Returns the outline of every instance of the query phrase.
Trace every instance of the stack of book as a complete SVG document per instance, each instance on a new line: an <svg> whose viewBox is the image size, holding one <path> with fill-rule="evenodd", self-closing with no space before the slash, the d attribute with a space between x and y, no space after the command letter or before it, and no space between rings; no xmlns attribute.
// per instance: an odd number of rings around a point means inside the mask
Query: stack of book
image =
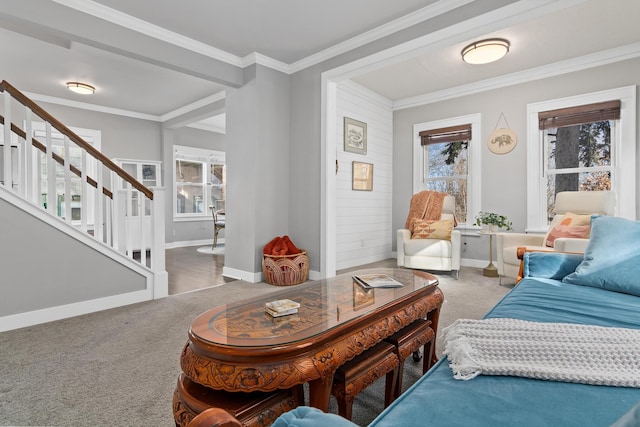
<svg viewBox="0 0 640 427"><path fill-rule="evenodd" d="M265 305L265 312L273 317L277 317L299 313L298 312L300 304L294 301L287 299L275 300L277 301L267 302Z"/></svg>

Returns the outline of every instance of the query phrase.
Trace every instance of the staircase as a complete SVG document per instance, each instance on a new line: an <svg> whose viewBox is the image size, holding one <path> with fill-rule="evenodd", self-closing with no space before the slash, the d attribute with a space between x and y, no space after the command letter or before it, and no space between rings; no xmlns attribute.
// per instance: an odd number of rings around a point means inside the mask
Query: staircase
<svg viewBox="0 0 640 427"><path fill-rule="evenodd" d="M164 246L164 188L147 188L99 151L7 82L3 80L0 86L3 98L0 119L0 238L6 246L0 253L0 288L2 295L0 306L0 331L8 330L166 296L168 291ZM34 124L44 122L44 137L34 134ZM51 241L64 250L46 250ZM25 240L33 248L24 254ZM29 262L25 268L25 256Z"/></svg>

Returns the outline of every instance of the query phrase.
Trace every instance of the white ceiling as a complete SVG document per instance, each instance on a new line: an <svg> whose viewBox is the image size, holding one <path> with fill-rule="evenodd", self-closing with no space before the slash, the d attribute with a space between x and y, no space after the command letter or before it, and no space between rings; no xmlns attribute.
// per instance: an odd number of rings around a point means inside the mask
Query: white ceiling
<svg viewBox="0 0 640 427"><path fill-rule="evenodd" d="M482 65L473 65L462 62L460 54L463 48L476 39L469 39L457 44L358 76L353 80L394 101L481 81L595 53L630 44L640 42L640 31L636 17L640 16L640 0L618 0L611 2L592 0L554 13L546 15L490 33L484 34L483 38L497 37L509 40L511 45L509 54L498 62Z"/></svg>
<svg viewBox="0 0 640 427"><path fill-rule="evenodd" d="M149 2L125 0L95 0L99 3L195 40L241 57L257 52L287 64L293 63L331 46L408 14L435 2L436 0L278 0L188 0L184 1L168 0L153 0L153 7L149 7Z"/></svg>
<svg viewBox="0 0 640 427"><path fill-rule="evenodd" d="M234 0L155 0L151 2L124 0L33 0L22 2L4 0L0 12L0 77L38 100L76 103L160 121L165 121L221 95L225 87L210 76L158 60L162 53L149 41L169 41L171 48L182 49L186 61L194 51L212 53L228 63L239 64L255 53L270 58L279 67L299 67L312 57L339 52L338 46L359 39L364 34L388 34L389 23L409 22L422 12L474 5L472 0ZM352 79L360 84L399 104L406 100L488 80L611 49L640 43L637 19L640 14L640 2L636 0L556 0L557 10L537 17L531 12L526 20L514 18L483 32L482 28L470 28L468 39L433 46L412 57L390 58ZM482 66L472 66L461 61L460 52L465 45L482 36L497 36L511 40L511 51L502 61ZM63 85L72 79L95 85L96 93L89 97L70 93ZM119 37L151 46L143 55L118 47ZM224 116L197 125L210 130L220 130ZM100 38L81 37L94 29L101 32ZM516 0L502 0L506 4Z"/></svg>

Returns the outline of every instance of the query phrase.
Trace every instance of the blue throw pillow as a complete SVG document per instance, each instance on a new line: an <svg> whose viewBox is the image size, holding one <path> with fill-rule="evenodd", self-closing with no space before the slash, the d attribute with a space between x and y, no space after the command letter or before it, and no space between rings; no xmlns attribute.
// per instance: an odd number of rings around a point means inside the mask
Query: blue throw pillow
<svg viewBox="0 0 640 427"><path fill-rule="evenodd" d="M640 222L617 217L599 216L594 216L591 223L592 227L590 241L584 254L584 258L574 273L570 274L564 278L563 282L574 284L595 287L640 296Z"/></svg>
<svg viewBox="0 0 640 427"><path fill-rule="evenodd" d="M582 254L572 254L556 252L526 252L524 255L524 277L546 278L550 279L561 280L566 276L575 271L577 266L582 262L583 258Z"/></svg>

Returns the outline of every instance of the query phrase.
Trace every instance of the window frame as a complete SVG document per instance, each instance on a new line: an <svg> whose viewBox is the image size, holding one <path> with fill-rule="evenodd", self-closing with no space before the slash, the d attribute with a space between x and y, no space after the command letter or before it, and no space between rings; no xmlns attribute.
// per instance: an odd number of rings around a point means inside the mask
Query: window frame
<svg viewBox="0 0 640 427"><path fill-rule="evenodd" d="M211 203L212 184L208 181L207 176L210 170L212 164L226 164L226 153L222 151L204 149L186 146L174 145L172 160L172 175L171 175L173 191L172 198L173 198L172 205L173 219L175 222L200 220L211 220L212 216L209 207ZM203 171L203 201L205 201L204 208L202 213L181 213L177 212L178 205L177 200L178 189L179 187L176 181L176 161L180 159L188 161L201 162L205 164Z"/></svg>
<svg viewBox="0 0 640 427"><path fill-rule="evenodd" d="M635 150L636 138L636 85L528 104L527 109L527 145L527 223L526 232L537 233L545 233L548 229L546 209L546 147L544 141L544 130L540 130L538 113L549 110L553 110L620 99L621 103L620 117L619 122L614 124L615 130L612 134L612 189L616 194L616 215L634 220L636 216Z"/></svg>
<svg viewBox="0 0 640 427"><path fill-rule="evenodd" d="M481 113L468 115L421 123L414 124L413 129L414 142L413 159L413 194L426 189L425 164L424 147L421 143L420 132L439 128L471 124L471 139L469 140L468 155L467 198L467 223L458 223L457 228L464 232L466 230L473 230L474 234L479 227L473 225L474 212L479 212L481 204L481 151L482 147L481 138L482 131L481 124Z"/></svg>

